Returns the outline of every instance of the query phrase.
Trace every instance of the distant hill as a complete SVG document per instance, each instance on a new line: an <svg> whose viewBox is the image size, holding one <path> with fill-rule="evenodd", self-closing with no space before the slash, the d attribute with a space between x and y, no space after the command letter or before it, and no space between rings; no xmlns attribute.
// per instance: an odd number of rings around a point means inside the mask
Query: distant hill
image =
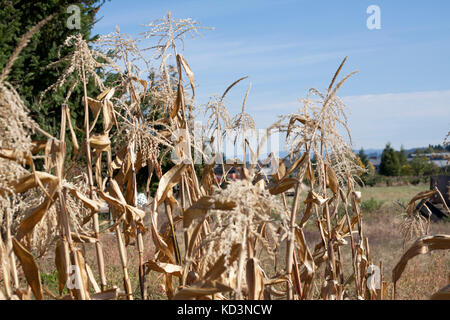
<svg viewBox="0 0 450 320"><path fill-rule="evenodd" d="M384 148L382 149L364 149L364 151L368 157L381 157L382 151L383 153ZM416 152L416 150L421 149L426 149L426 147L413 147L415 148L405 149L406 154L408 155L408 154ZM352 150L357 154L358 154L360 150ZM398 151L400 150L395 150Z"/></svg>
<svg viewBox="0 0 450 320"><path fill-rule="evenodd" d="M369 157L378 157L382 155L383 149L364 149L365 154ZM360 150L358 150L354 152L357 154L358 154Z"/></svg>

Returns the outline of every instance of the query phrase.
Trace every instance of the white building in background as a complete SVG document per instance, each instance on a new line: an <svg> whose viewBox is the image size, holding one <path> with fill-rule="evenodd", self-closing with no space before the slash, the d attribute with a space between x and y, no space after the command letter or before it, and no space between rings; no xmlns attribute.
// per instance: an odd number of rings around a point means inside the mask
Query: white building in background
<svg viewBox="0 0 450 320"><path fill-rule="evenodd" d="M433 153L419 154L413 153L408 155L408 161L410 161L416 157L421 157L426 156L424 157L428 158L429 162L434 164L440 168L443 168L450 164L450 152L444 152L440 153Z"/></svg>

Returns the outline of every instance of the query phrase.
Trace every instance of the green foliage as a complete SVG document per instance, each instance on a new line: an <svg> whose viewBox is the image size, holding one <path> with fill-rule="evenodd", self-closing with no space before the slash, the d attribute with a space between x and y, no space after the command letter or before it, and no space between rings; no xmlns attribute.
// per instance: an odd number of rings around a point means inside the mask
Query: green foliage
<svg viewBox="0 0 450 320"><path fill-rule="evenodd" d="M55 271L52 273L47 273L43 272L41 273L41 277L42 285L54 294L58 296L58 282L59 284L58 277L58 273L59 272ZM64 287L63 294L67 294L67 289L65 288Z"/></svg>
<svg viewBox="0 0 450 320"><path fill-rule="evenodd" d="M440 174L441 170L436 164L432 163L428 163L428 165L425 169L424 174L425 176L429 176L436 175Z"/></svg>
<svg viewBox="0 0 450 320"><path fill-rule="evenodd" d="M383 201L379 201L373 198L369 198L371 199L363 201L361 203L361 209L366 212L371 212L379 210L382 206L384 202Z"/></svg>
<svg viewBox="0 0 450 320"><path fill-rule="evenodd" d="M429 147L433 149L434 152L450 152L450 145L446 145L445 147L439 144L440 145L429 145Z"/></svg>
<svg viewBox="0 0 450 320"><path fill-rule="evenodd" d="M380 174L388 176L398 176L400 172L400 162L397 154L393 148L391 147L390 143L388 143L383 151L381 158L380 169Z"/></svg>
<svg viewBox="0 0 450 320"><path fill-rule="evenodd" d="M363 148L362 147L358 154L359 157L362 163L365 166L366 170L369 164L369 160L368 157L365 153Z"/></svg>
<svg viewBox="0 0 450 320"><path fill-rule="evenodd" d="M366 175L363 175L361 178L365 186L369 186L372 187L379 183L380 183L384 180L383 179L380 175L376 174L370 174Z"/></svg>
<svg viewBox="0 0 450 320"><path fill-rule="evenodd" d="M370 162L368 157L365 153L362 147L360 151L359 150L358 156L361 162L365 169L365 172L361 174L360 178L361 178L363 185L368 186L373 186L377 183L379 182L375 176L376 172L375 168L371 162Z"/></svg>
<svg viewBox="0 0 450 320"><path fill-rule="evenodd" d="M424 175L425 172L429 166L429 162L427 157L425 156L415 156L410 163L410 165L415 176L420 176Z"/></svg>
<svg viewBox="0 0 450 320"><path fill-rule="evenodd" d="M23 34L43 19L53 14L57 15L36 33L15 62L7 80L16 88L30 110L32 118L45 130L54 135L59 131L59 124L61 116L61 105L66 95L67 85L56 92L49 93L44 99L41 108L38 103L41 93L56 81L60 75L62 68L47 68L50 64L69 54L71 49L64 48L59 52L60 48L68 36L81 33L86 39L90 39L90 31L93 26L96 12L104 1L94 0L73 1L75 0L23 1L11 0L13 1L2 1L2 8L0 12L0 59L0 69L4 67ZM83 125L82 88L76 88L72 95L72 99L68 104L71 110L73 124L80 129ZM69 5L79 5L80 13L81 30L69 29L66 24L71 14L66 12ZM95 91L93 83L88 83L88 92ZM80 134L80 130L75 130Z"/></svg>
<svg viewBox="0 0 450 320"><path fill-rule="evenodd" d="M397 154L399 161L400 166L404 166L404 165L408 164L408 162L406 152L402 144L400 151L396 153Z"/></svg>
<svg viewBox="0 0 450 320"><path fill-rule="evenodd" d="M403 176L410 176L414 174L413 170L410 164L408 163L401 165L400 170L400 175Z"/></svg>

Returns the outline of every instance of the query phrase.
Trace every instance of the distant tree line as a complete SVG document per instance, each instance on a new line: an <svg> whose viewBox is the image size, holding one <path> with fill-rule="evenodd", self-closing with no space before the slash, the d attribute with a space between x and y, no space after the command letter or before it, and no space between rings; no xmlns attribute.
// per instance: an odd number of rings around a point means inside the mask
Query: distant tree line
<svg viewBox="0 0 450 320"><path fill-rule="evenodd" d="M408 162L408 155L403 146L397 151L388 142L381 155L381 161L379 165L378 172L370 161L369 156L365 153L364 149L361 149L358 154L360 165L366 170L360 177L364 184L369 185L373 185L383 180L382 177L423 177L445 173L445 170L430 161L429 154L437 154L445 152L450 152L450 146L443 147L442 145L429 145L427 148L417 149L413 152L416 155Z"/></svg>

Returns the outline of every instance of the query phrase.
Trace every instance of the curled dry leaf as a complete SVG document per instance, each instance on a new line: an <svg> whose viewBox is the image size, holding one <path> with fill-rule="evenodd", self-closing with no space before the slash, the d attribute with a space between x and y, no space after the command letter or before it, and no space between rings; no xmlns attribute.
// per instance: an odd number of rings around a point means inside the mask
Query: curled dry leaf
<svg viewBox="0 0 450 320"><path fill-rule="evenodd" d="M326 166L326 180L327 184L334 194L335 195L337 195L339 192L339 183L336 175L332 168L330 166Z"/></svg>
<svg viewBox="0 0 450 320"><path fill-rule="evenodd" d="M182 275L182 270L183 268L181 266L168 263L159 262L157 261L150 260L145 263L147 273L151 270L165 274L169 274L177 277L181 277Z"/></svg>
<svg viewBox="0 0 450 320"><path fill-rule="evenodd" d="M2 158L15 161L20 163L24 163L31 166L32 162L32 159L30 154L26 152L22 152L10 149L4 148L0 148L0 158Z"/></svg>
<svg viewBox="0 0 450 320"><path fill-rule="evenodd" d="M183 174L188 167L188 164L181 163L181 164L176 165L163 175L160 181L154 198L155 206L158 207L165 199L168 193L175 185L179 183Z"/></svg>
<svg viewBox="0 0 450 320"><path fill-rule="evenodd" d="M225 285L217 281L206 281L202 280L193 284L192 286L183 288L177 292L173 298L175 300L192 300L201 298L205 296L212 295L219 293L224 293L229 292L234 290L230 287Z"/></svg>
<svg viewBox="0 0 450 320"><path fill-rule="evenodd" d="M113 288L94 294L91 296L91 300L115 300L124 295L124 294L118 287L114 286Z"/></svg>
<svg viewBox="0 0 450 320"><path fill-rule="evenodd" d="M106 151L110 146L111 142L109 137L108 134L94 134L89 140L91 147L97 150L98 151Z"/></svg>
<svg viewBox="0 0 450 320"><path fill-rule="evenodd" d="M32 209L30 213L20 224L18 228L16 233L16 237L19 241L25 236L31 232L34 228L43 218L49 209L53 204L56 198L50 198L46 197L43 203L36 207Z"/></svg>
<svg viewBox="0 0 450 320"><path fill-rule="evenodd" d="M420 254L425 254L432 251L437 250L446 250L450 249L450 235L436 235L434 236L427 236L417 240L405 253L394 268L392 272L392 282L395 284L400 278L409 260Z"/></svg>
<svg viewBox="0 0 450 320"><path fill-rule="evenodd" d="M61 296L64 288L66 284L68 276L67 274L68 266L68 262L66 258L65 252L66 252L64 247L65 245L61 238L57 242L55 249L55 262L56 268L58 272L58 285L59 295Z"/></svg>
<svg viewBox="0 0 450 320"><path fill-rule="evenodd" d="M28 284L29 284L36 299L43 300L43 292L42 290L40 273L37 265L32 255L20 242L13 238L13 248L14 252L21 264Z"/></svg>
<svg viewBox="0 0 450 320"><path fill-rule="evenodd" d="M294 178L284 178L278 183L276 185L269 189L269 191L272 195L276 195L284 192L292 188L297 184L298 180Z"/></svg>
<svg viewBox="0 0 450 320"><path fill-rule="evenodd" d="M172 109L170 114L170 118L173 119L177 116L181 108L182 102L182 101L184 98L184 89L181 83L179 85L178 83L177 96L175 100L174 105Z"/></svg>
<svg viewBox="0 0 450 320"><path fill-rule="evenodd" d="M258 259L254 258L247 259L246 272L246 277L248 289L248 296L249 300L262 300L264 292L264 273L262 269L259 264Z"/></svg>
<svg viewBox="0 0 450 320"><path fill-rule="evenodd" d="M424 191L419 193L412 198L407 206L406 211L407 213L412 214L414 211L416 207L416 201L424 199L430 198L436 194L438 192L435 190L427 190L429 191Z"/></svg>
<svg viewBox="0 0 450 320"><path fill-rule="evenodd" d="M183 55L179 54L178 53L177 58L180 64L182 65L189 80L193 94L192 98L194 98L195 94L195 90L194 89L195 85L194 80L194 74L188 64ZM182 71L180 70L179 70L180 72Z"/></svg>

